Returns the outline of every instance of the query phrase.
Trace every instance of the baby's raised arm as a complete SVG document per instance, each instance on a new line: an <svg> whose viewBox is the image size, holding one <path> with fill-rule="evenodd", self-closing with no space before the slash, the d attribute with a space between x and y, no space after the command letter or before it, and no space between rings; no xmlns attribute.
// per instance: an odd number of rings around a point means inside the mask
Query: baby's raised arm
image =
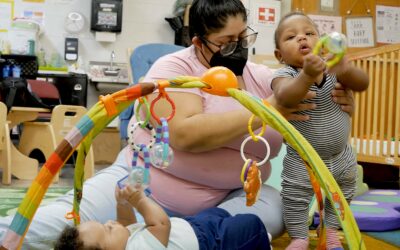
<svg viewBox="0 0 400 250"><path fill-rule="evenodd" d="M321 59L321 58L315 55L311 54L305 56L304 59L303 69L298 76L294 78L286 77L278 77L272 80L272 87L275 96L279 105L289 108L295 107L298 104L303 100L308 92L310 86L319 80L325 68L325 63Z"/></svg>
<svg viewBox="0 0 400 250"><path fill-rule="evenodd" d="M119 192L120 197L124 199L140 213L143 217L146 225L146 229L156 237L164 246L168 246L169 237L171 226L170 221L168 216L162 208L156 203L150 199L144 194L143 190L133 190L130 186L126 186L121 190Z"/></svg>
<svg viewBox="0 0 400 250"><path fill-rule="evenodd" d="M337 79L342 85L354 91L362 91L366 90L369 84L369 79L367 74L362 70L356 67L349 62L346 56L338 63L338 64L333 66L329 71L329 72L336 73Z"/></svg>

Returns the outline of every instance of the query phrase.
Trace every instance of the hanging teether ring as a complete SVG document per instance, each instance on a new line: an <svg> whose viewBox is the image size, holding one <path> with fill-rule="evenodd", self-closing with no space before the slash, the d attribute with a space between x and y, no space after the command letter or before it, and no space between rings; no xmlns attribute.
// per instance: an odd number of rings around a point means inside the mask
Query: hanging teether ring
<svg viewBox="0 0 400 250"><path fill-rule="evenodd" d="M150 110L152 117L156 120L158 124L161 124L160 118L155 114L154 109L155 103L159 101L161 98L165 98L170 104L172 109L172 111L169 117L166 118L167 120L168 121L172 119L175 114L175 106L174 102L170 98L166 92L165 89L161 83L159 86L159 95L152 101L150 106Z"/></svg>
<svg viewBox="0 0 400 250"><path fill-rule="evenodd" d="M266 129L266 125L264 121L262 124L262 127L260 133L256 135L255 136L254 132L252 128L252 125L255 115L252 115L249 120L248 123L248 129L249 133L253 140L253 141L257 142L258 141L258 137L256 136L262 137L262 136L264 133Z"/></svg>
<svg viewBox="0 0 400 250"><path fill-rule="evenodd" d="M261 136L256 135L255 137L261 141L265 144L267 150L265 158L261 161L256 164L256 166L260 166L266 163L269 158L270 154L270 148L269 144L265 138ZM244 154L244 148L246 144L248 141L253 139L252 136L250 136L245 139L244 140L241 145L240 149L240 153L243 160L244 162L245 160L246 163L247 159Z"/></svg>
<svg viewBox="0 0 400 250"><path fill-rule="evenodd" d="M135 115L135 117L138 122L141 121L140 115L140 110L143 104L144 105L145 105L146 116L144 120L144 122L141 126L141 128L145 128L149 123L151 113L150 112L150 106L148 102L146 97L143 97L138 99L138 104L136 108Z"/></svg>
<svg viewBox="0 0 400 250"><path fill-rule="evenodd" d="M135 151L141 151L141 147L138 146L140 145L135 144L134 139L133 141L133 136L135 132L138 127L142 127L145 122L146 121L140 121L133 124L129 127L128 128L128 143L134 152ZM147 143L147 148L151 148L154 144L156 136L156 132L154 128L149 124L144 128L151 130L151 138L148 144Z"/></svg>

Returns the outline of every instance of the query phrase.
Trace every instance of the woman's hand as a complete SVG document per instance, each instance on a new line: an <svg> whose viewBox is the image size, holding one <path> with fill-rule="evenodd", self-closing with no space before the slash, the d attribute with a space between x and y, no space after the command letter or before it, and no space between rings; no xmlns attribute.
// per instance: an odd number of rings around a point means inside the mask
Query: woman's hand
<svg viewBox="0 0 400 250"><path fill-rule="evenodd" d="M345 89L340 83L336 83L335 88L332 92L332 95L333 101L340 105L343 111L348 113L350 116L354 113L355 107L353 92L349 89Z"/></svg>
<svg viewBox="0 0 400 250"><path fill-rule="evenodd" d="M304 121L309 120L310 117L308 115L304 115L296 114L296 112L307 110L314 109L316 108L316 104L312 103L303 104L303 103L298 104L297 107L293 108L288 108L278 104L277 100L275 99L274 94L267 99L270 104L274 106L287 120L289 120ZM311 99L315 97L316 96L316 92L312 91L310 91L306 94L305 99Z"/></svg>

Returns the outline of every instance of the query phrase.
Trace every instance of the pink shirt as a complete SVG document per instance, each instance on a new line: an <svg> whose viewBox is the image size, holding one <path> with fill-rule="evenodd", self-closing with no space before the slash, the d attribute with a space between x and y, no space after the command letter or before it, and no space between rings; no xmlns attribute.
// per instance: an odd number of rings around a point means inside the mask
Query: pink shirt
<svg viewBox="0 0 400 250"><path fill-rule="evenodd" d="M243 187L239 177L244 163L240 155L240 144L247 136L243 137L218 149L201 153L189 153L174 149L174 163L165 170L160 170L156 168L151 168L151 182L150 186L153 198L163 206L184 215L190 215L220 203L231 190ZM158 60L149 71L143 82L159 79L167 79L182 75L201 76L207 69L197 58L194 47L192 46L176 53L165 56ZM270 96L273 92L268 88L273 73L267 67L248 62L244 70L243 77L246 84L246 90L254 95L263 98ZM216 96L203 92L199 89L167 89L171 91L189 92L200 96L203 100L203 109L205 113L221 113L244 108L234 98ZM272 149L270 159L274 158L279 152L282 142L282 136L271 128L267 128L264 136L268 141ZM265 157L265 146L261 143L248 142L245 148L245 157L260 161ZM147 131L138 129L134 136L134 141L138 143L147 143L151 137ZM268 179L270 172L270 163L261 167L262 177L264 181ZM129 164L131 164L132 156L132 149L127 149ZM129 123L136 122L134 117Z"/></svg>

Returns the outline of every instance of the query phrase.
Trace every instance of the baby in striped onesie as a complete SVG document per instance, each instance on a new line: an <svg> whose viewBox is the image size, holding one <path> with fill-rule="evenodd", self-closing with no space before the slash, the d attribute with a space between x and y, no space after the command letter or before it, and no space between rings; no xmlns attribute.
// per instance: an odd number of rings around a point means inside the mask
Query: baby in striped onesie
<svg viewBox="0 0 400 250"><path fill-rule="evenodd" d="M271 85L278 104L288 108L296 107L300 103L315 103L317 108L298 112L310 118L305 121L290 121L293 126L306 138L318 153L336 180L349 203L355 192L356 174L356 159L348 140L350 129L350 119L349 114L343 111L340 105L334 102L331 94L338 81L346 88L356 91L364 91L368 86L368 76L361 70L353 66L344 58L337 64L331 68L329 73L326 72L326 65L320 56L314 55L311 51L320 38L316 26L310 18L301 13L293 12L282 18L275 32L275 57L286 66L275 72ZM288 232L292 240L287 249L308 249L308 224L307 224L309 205L314 193L310 182L309 175L303 162L298 153L288 144L282 175L282 190L281 194L284 206L283 214ZM337 234L337 230L340 226L331 205L327 200L325 210L327 229L327 249L343 249ZM310 91L316 93L315 97L305 100L306 94Z"/></svg>

